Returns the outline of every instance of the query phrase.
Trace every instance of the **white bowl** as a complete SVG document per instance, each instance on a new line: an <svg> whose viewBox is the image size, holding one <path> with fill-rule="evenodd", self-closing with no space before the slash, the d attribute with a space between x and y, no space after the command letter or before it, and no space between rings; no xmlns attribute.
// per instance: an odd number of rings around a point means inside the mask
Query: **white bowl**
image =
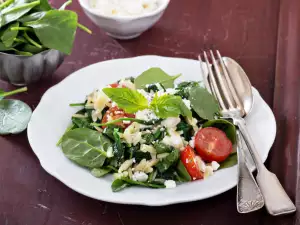
<svg viewBox="0 0 300 225"><path fill-rule="evenodd" d="M134 16L109 16L101 14L98 10L89 6L89 0L78 0L85 13L91 20L108 34L114 38L121 39L131 39L139 36L143 32L147 30L153 26L160 18L162 16L170 1L171 0L159 0L159 7L155 10L146 14Z"/></svg>

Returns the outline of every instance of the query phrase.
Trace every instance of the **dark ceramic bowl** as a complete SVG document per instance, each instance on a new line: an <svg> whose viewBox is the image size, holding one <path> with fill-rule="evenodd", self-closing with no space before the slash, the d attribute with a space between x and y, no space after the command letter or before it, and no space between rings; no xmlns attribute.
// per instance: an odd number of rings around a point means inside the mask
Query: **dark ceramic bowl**
<svg viewBox="0 0 300 225"><path fill-rule="evenodd" d="M21 86L33 83L50 76L54 73L56 69L60 66L64 59L65 55L57 50L50 49L34 55L32 56L23 56L4 53L0 51L0 79L8 82L14 85Z"/></svg>

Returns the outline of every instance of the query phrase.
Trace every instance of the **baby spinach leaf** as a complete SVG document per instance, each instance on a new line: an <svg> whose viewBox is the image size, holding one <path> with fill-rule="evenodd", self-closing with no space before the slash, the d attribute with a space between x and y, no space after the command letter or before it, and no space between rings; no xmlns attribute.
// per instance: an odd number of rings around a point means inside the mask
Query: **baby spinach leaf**
<svg viewBox="0 0 300 225"><path fill-rule="evenodd" d="M123 144L122 145L120 137L118 133L119 129L117 128L115 128L113 134L115 143L114 141L113 146L113 155L114 155L113 159L116 160L118 166L119 165L124 161L124 156L125 150Z"/></svg>
<svg viewBox="0 0 300 225"><path fill-rule="evenodd" d="M21 132L25 130L26 129L32 113L32 111L29 106L25 103L21 101L17 100L7 100L5 99L0 101L0 135L12 134L16 134Z"/></svg>
<svg viewBox="0 0 300 225"><path fill-rule="evenodd" d="M91 170L91 174L96 177L99 178L104 176L112 171L111 169L107 168L94 168Z"/></svg>
<svg viewBox="0 0 300 225"><path fill-rule="evenodd" d="M156 164L156 167L160 173L162 173L166 171L167 170L178 161L180 154L179 150L175 149L171 152L171 153Z"/></svg>
<svg viewBox="0 0 300 225"><path fill-rule="evenodd" d="M177 126L176 132L177 131L183 131L183 134L182 135L186 141L190 141L192 136L193 136L194 130L193 131L193 126L192 126L184 121L185 120L181 120L181 121Z"/></svg>
<svg viewBox="0 0 300 225"><path fill-rule="evenodd" d="M48 0L40 0L40 4L33 9L35 11L39 11L37 12L44 11L48 11L52 9L51 5L49 4Z"/></svg>
<svg viewBox="0 0 300 225"><path fill-rule="evenodd" d="M15 2L10 5L9 6L9 7L3 9L1 12L0 27L1 27L20 18L21 17L31 10L31 9L40 4L40 2L39 0L35 1L25 0L16 0Z"/></svg>
<svg viewBox="0 0 300 225"><path fill-rule="evenodd" d="M3 52L7 51L11 51L13 46L14 47L17 45L15 44L11 47L6 47L1 41L0 43L0 51L4 51Z"/></svg>
<svg viewBox="0 0 300 225"><path fill-rule="evenodd" d="M181 161L182 160L178 160L178 162L176 168L177 173L181 179L182 181L187 182L192 181L191 177L188 172L187 170Z"/></svg>
<svg viewBox="0 0 300 225"><path fill-rule="evenodd" d="M223 119L219 119L215 120L210 120L204 123L202 127L204 128L207 127L215 127L225 132L227 137L231 140L232 144L236 144L236 129L235 125L228 121Z"/></svg>
<svg viewBox="0 0 300 225"><path fill-rule="evenodd" d="M162 69L158 68L150 68L150 69L144 72L135 79L135 85L137 89L141 89L145 88L146 85L149 84L161 83L165 88L173 88L174 86L174 80L178 78L178 77L182 75L180 74L173 76L171 76L164 72Z"/></svg>
<svg viewBox="0 0 300 225"><path fill-rule="evenodd" d="M128 183L120 179L115 179L117 180L114 180L111 186L113 192L117 192L122 190L125 189L125 188L130 186Z"/></svg>
<svg viewBox="0 0 300 225"><path fill-rule="evenodd" d="M181 82L176 88L177 91L175 95L177 95L181 97L181 98L185 98L188 99L189 97L189 92L190 88L195 87L199 87L199 82L192 81L188 81L186 82Z"/></svg>
<svg viewBox="0 0 300 225"><path fill-rule="evenodd" d="M179 96L169 95L163 95L161 96L155 95L150 105L150 108L154 111L157 116L161 118L176 117L181 114L184 116L190 117L192 116L192 112L186 107L182 100Z"/></svg>
<svg viewBox="0 0 300 225"><path fill-rule="evenodd" d="M132 90L128 88L103 88L102 91L113 101L117 103L119 107L129 113L132 113L148 108L148 102L146 98L136 90Z"/></svg>
<svg viewBox="0 0 300 225"><path fill-rule="evenodd" d="M63 137L67 132L76 128L79 128L74 124L70 124L72 125L68 126L64 133L61 137L56 144L56 146L60 146L62 142Z"/></svg>
<svg viewBox="0 0 300 225"><path fill-rule="evenodd" d="M127 183L131 185L134 185L147 187L154 188L165 188L165 185L161 184L150 183L146 182L135 181L127 178L122 178L120 179Z"/></svg>
<svg viewBox="0 0 300 225"><path fill-rule="evenodd" d="M15 27L19 27L19 22L14 22L16 23L13 23L8 26L7 27L5 31L4 29L3 35L2 33L1 39L4 45L9 48L10 47L11 47L13 43L15 38L16 38L18 34L18 30L11 30L11 28Z"/></svg>
<svg viewBox="0 0 300 225"><path fill-rule="evenodd" d="M35 54L39 53L47 49L48 48L41 47L43 48L39 48L33 45L29 44L25 44L21 46L20 45L20 50L22 50L24 52L29 52Z"/></svg>
<svg viewBox="0 0 300 225"><path fill-rule="evenodd" d="M106 156L106 152L108 148L112 145L111 141L103 135L96 131L86 128L77 128L67 132L63 137L61 145L62 150L66 157L78 164L85 167L94 168L98 168L102 166L105 160Z"/></svg>
<svg viewBox="0 0 300 225"><path fill-rule="evenodd" d="M214 97L205 89L200 87L194 87L190 89L189 94L189 99L191 103L192 109L203 119L210 120L214 119L214 116L218 113L220 109L218 104Z"/></svg>
<svg viewBox="0 0 300 225"><path fill-rule="evenodd" d="M161 142L157 143L156 144L155 142L154 147L156 150L157 154L165 153L169 153L173 151L175 149L171 146L169 146Z"/></svg>
<svg viewBox="0 0 300 225"><path fill-rule="evenodd" d="M43 45L49 48L55 49L67 54L70 54L72 49L73 44L76 31L77 23L77 14L74 12L66 10L61 11L57 10L51 10L47 11L45 15L36 21L26 22L23 24L33 28L35 33Z"/></svg>
<svg viewBox="0 0 300 225"><path fill-rule="evenodd" d="M43 17L44 15L45 17L46 11L38 11L40 12L35 12L22 17L17 20L22 23L28 22L35 21Z"/></svg>
<svg viewBox="0 0 300 225"><path fill-rule="evenodd" d="M234 152L230 154L228 158L224 161L220 163L220 168L218 169L222 169L231 167L237 164L237 152Z"/></svg>

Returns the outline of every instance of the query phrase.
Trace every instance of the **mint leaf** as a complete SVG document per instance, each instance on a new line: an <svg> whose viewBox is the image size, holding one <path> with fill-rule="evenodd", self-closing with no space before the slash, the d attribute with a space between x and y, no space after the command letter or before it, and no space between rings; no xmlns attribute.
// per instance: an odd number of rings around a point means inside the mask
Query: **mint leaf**
<svg viewBox="0 0 300 225"><path fill-rule="evenodd" d="M128 88L105 88L101 90L113 101L117 103L119 107L128 113L134 113L140 110L142 110L148 108L148 102L146 98L136 90L132 90Z"/></svg>
<svg viewBox="0 0 300 225"><path fill-rule="evenodd" d="M166 88L174 88L174 80L178 78L178 77L182 75L180 74L173 76L171 76L164 72L162 69L158 68L150 68L150 69L144 72L135 79L135 85L137 89L143 89L148 84L160 83Z"/></svg>
<svg viewBox="0 0 300 225"><path fill-rule="evenodd" d="M180 114L184 116L190 117L192 116L192 112L186 107L182 100L179 96L169 95L163 95L161 96L155 95L150 105L150 108L154 111L157 116L161 118L176 117L180 115Z"/></svg>
<svg viewBox="0 0 300 225"><path fill-rule="evenodd" d="M214 117L220 110L219 106L216 100L206 89L199 87L192 87L189 92L189 99L191 103L191 105L194 110L198 115L200 117L203 119L210 120L214 119Z"/></svg>

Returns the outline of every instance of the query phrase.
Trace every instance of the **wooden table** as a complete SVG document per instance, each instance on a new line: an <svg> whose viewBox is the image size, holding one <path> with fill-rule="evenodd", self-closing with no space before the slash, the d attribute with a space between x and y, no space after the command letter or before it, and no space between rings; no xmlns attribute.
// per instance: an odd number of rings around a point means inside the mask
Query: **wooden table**
<svg viewBox="0 0 300 225"><path fill-rule="evenodd" d="M298 69L300 62L300 0L254 0L250 1L234 0L171 0L169 7L160 22L140 37L129 41L116 41L107 36L86 18L76 0L70 8L78 12L80 22L89 26L93 31L92 37L79 30L72 55L68 57L50 80L29 86L29 92L15 97L25 101L34 109L47 89L60 81L71 73L89 64L111 59L151 54L176 57L195 58L201 50L212 48L221 50L222 54L236 59L243 66L250 78L252 83L260 92L265 100L272 108L276 116L278 128L277 138L267 163L270 169L276 173L290 196L300 210L299 168L300 138L300 73ZM239 224L247 225L278 224L283 225L300 224L300 216L299 211L293 215L275 218L268 215L265 209L246 215L237 214L235 200L236 190L234 189L215 197L201 201L164 207L149 207L118 205L94 200L76 193L54 178L42 169L37 158L29 146L25 132L21 135L0 137L0 225L141 225L169 224L176 225L227 225ZM14 88L6 83L0 83L0 88L10 89ZM59 6L63 0L55 0L52 5Z"/></svg>

